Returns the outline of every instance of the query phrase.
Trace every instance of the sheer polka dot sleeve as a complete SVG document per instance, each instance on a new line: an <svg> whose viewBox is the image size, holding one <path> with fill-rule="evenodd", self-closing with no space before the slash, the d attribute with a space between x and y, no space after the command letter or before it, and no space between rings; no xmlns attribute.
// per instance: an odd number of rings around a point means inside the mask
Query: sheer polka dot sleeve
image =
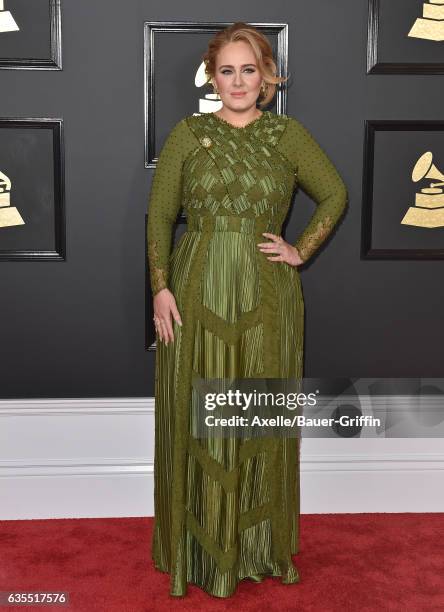
<svg viewBox="0 0 444 612"><path fill-rule="evenodd" d="M285 131L279 143L279 148L292 164L295 170L297 183L303 190L316 204L316 209L308 224L294 245L297 249L304 262L312 256L332 231L335 225L343 214L348 202L348 193L344 183L330 159L308 130L297 120L292 117L288 117L288 123Z"/></svg>
<svg viewBox="0 0 444 612"><path fill-rule="evenodd" d="M148 205L147 237L149 269L153 296L163 289L168 287L168 263L171 247L173 226L181 206L182 182L182 168L184 157L183 145L184 141L182 133L186 128L184 118L171 130L160 152L152 181Z"/></svg>

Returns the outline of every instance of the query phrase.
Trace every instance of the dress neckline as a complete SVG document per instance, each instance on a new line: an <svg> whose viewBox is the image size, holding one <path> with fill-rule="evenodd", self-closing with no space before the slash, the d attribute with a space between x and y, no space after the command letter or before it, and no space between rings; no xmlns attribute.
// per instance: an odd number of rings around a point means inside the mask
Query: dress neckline
<svg viewBox="0 0 444 612"><path fill-rule="evenodd" d="M243 126L236 126L219 116L215 114L215 112L208 113L219 121L236 130L244 130L257 123L265 116L266 112L267 111L262 111L261 115L252 120Z"/></svg>

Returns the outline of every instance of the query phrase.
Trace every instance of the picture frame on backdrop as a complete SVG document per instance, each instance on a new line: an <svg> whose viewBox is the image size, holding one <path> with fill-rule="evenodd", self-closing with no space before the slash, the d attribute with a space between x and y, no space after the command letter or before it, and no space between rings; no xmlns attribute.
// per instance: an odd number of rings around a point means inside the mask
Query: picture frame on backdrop
<svg viewBox="0 0 444 612"><path fill-rule="evenodd" d="M212 36L219 31L231 25L231 22L190 22L176 21L166 22L150 21L144 23L144 160L145 168L156 168L160 149L168 133L179 120L188 115L217 111L222 105L219 96L214 94L211 85L207 84L202 57ZM277 75L287 77L288 68L288 23L250 23L263 32L270 40L277 65ZM286 113L287 105L287 88L292 78L278 86L271 110L278 114ZM146 307L146 350L156 350L155 338L151 307ZM178 214L174 243L185 228L186 218L182 211ZM145 257L145 273L146 297L150 297L150 291L148 258ZM180 54L170 52L171 48L181 48Z"/></svg>
<svg viewBox="0 0 444 612"><path fill-rule="evenodd" d="M0 0L0 69L17 70L62 70L61 9L61 0Z"/></svg>
<svg viewBox="0 0 444 612"><path fill-rule="evenodd" d="M361 238L361 259L390 259L423 260L444 259L444 120L365 120Z"/></svg>
<svg viewBox="0 0 444 612"><path fill-rule="evenodd" d="M54 118L0 118L0 261L64 261L66 257L65 230L65 209L63 119Z"/></svg>
<svg viewBox="0 0 444 612"><path fill-rule="evenodd" d="M444 74L444 3L440 0L368 0L367 74Z"/></svg>

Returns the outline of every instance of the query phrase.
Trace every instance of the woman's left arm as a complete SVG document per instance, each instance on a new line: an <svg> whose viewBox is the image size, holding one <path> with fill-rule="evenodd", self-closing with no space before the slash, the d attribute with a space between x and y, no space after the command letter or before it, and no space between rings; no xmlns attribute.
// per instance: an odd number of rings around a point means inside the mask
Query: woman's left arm
<svg viewBox="0 0 444 612"><path fill-rule="evenodd" d="M316 208L307 226L294 244L303 262L310 258L327 238L344 212L348 202L348 194L346 186L329 157L302 123L292 117L288 117L288 123L279 143L279 149L293 165L298 183L303 190L316 204Z"/></svg>

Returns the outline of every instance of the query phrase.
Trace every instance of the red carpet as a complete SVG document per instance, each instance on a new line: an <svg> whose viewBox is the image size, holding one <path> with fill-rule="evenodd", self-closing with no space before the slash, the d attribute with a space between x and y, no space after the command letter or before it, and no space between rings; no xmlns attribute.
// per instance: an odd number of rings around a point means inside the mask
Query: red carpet
<svg viewBox="0 0 444 612"><path fill-rule="evenodd" d="M84 612L142 612L166 610L183 610L195 612L199 610L276 611L291 610L332 612L337 611L370 612L381 611L424 612L444 610L444 513L418 514L357 514L301 515L301 551L294 558L301 577L301 583L283 586L276 578L269 578L260 585L247 580L240 583L236 595L229 599L213 598L191 584L186 598L173 598L168 595L169 575L155 571L150 556L150 549L153 519L147 518L75 519L0 521L0 591L69 591L71 606L38 606L44 610L72 610ZM1 609L35 612L36 606L1 607Z"/></svg>

